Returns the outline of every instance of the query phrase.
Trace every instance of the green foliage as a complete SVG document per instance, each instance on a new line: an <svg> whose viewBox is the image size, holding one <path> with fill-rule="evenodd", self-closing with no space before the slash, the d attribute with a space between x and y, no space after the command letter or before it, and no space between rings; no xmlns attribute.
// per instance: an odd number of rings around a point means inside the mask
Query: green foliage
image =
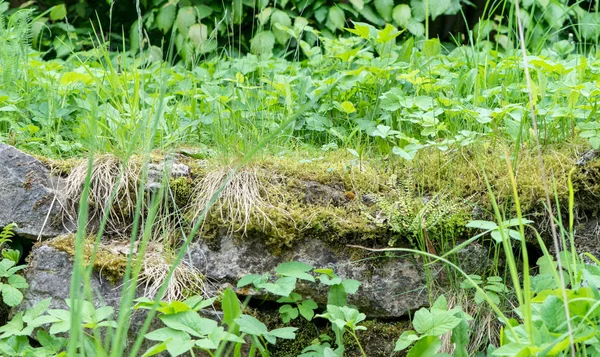
<svg viewBox="0 0 600 357"><path fill-rule="evenodd" d="M408 351L408 356L451 356L447 354L439 353L442 343L440 337L450 332L452 336L452 342L455 343L455 352L454 356L466 356L466 348L469 342L469 329L468 322L473 319L463 311L461 307L456 307L449 309L446 298L443 295L438 298L430 309L422 308L415 313L412 321L414 330L404 331L396 343L395 351L402 351L413 345Z"/></svg>

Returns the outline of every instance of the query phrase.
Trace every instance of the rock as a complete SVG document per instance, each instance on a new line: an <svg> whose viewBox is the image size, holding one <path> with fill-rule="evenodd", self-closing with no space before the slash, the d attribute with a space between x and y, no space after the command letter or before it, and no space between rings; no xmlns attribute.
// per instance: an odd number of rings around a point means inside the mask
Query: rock
<svg viewBox="0 0 600 357"><path fill-rule="evenodd" d="M52 176L44 165L37 159L18 150L11 146L0 143L0 228L15 222L18 226L15 232L19 236L32 239L53 237L65 233L70 229L74 228L72 224L64 224L61 213L58 193L62 184L62 179Z"/></svg>
<svg viewBox="0 0 600 357"><path fill-rule="evenodd" d="M156 191L160 189L166 174L171 178L185 177L190 175L190 167L184 164L179 163L175 162L171 159L172 160L166 160L158 164L148 164L148 181L146 185L146 191Z"/></svg>
<svg viewBox="0 0 600 357"><path fill-rule="evenodd" d="M240 278L249 274L273 273L278 264L288 261L298 261L306 263L316 268L332 268L336 274L345 279L354 279L361 282L361 287L357 293L349 297L349 303L355 305L370 318L400 318L421 307L428 305L428 297L424 272L419 262L407 257L381 258L356 260L351 257L357 253L357 249L341 246L334 249L321 241L314 239L303 241L294 248L278 256L270 254L264 244L256 240L236 242L231 236L224 236L220 242L220 248L213 250L206 243L193 243L189 250L191 263L204 274L216 290L235 285ZM327 290L315 284L298 284L298 290L305 298L310 297L321 303L327 303ZM237 289L240 295L254 295L259 293L248 289Z"/></svg>
<svg viewBox="0 0 600 357"><path fill-rule="evenodd" d="M14 312L32 307L43 299L52 298L50 308L55 309L68 309L65 301L69 295L73 266L72 255L48 245L35 246L31 254L29 263L24 275L30 287L25 290L23 302L16 308ZM91 290L94 295L93 303L96 308L103 306L112 306L115 312L112 317L115 321L120 307L122 282L111 283L105 279L101 273L94 270L90 279ZM136 310L133 314L126 346L131 346L135 340L147 314L146 310ZM163 327L159 320L155 318L149 331ZM142 351L149 348L154 342L146 340L142 346ZM142 295L138 290L138 296Z"/></svg>

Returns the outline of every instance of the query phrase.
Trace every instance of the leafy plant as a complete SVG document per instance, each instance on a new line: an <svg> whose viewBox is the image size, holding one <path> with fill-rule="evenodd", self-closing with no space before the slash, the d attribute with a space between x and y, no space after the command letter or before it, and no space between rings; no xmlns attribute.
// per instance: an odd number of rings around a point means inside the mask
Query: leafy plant
<svg viewBox="0 0 600 357"><path fill-rule="evenodd" d="M461 307L448 308L446 298L442 294L434 303L430 309L422 308L415 313L412 322L414 329L402 333L395 346L395 351L401 351L406 349L412 345L408 352L407 356L411 357L416 356L430 357L437 356L453 356L449 354L439 353L442 343L441 336L451 332L451 340L455 345L455 349L454 356L468 356L466 348L469 343L469 323L472 319L469 315L462 311Z"/></svg>

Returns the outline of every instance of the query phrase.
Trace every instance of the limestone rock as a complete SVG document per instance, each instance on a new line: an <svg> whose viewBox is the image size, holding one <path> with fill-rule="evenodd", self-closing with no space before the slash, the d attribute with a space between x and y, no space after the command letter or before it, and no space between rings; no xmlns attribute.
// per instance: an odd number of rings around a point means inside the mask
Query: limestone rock
<svg viewBox="0 0 600 357"><path fill-rule="evenodd" d="M235 241L231 236L225 236L221 240L219 249L211 249L206 243L193 243L189 251L192 264L202 272L212 282L215 289L221 289L227 286L234 286L241 277L250 274L274 273L275 267L282 262L291 261L300 261L311 265L316 268L331 268L342 278L359 280L362 284L357 293L349 297L349 303L355 305L370 318L397 318L406 316L413 311L429 303L422 264L411 257L378 258L370 260L356 260L351 257L357 253L356 249L342 246L334 249L319 240L307 240L300 243L294 248L280 255L270 254L267 247L259 241ZM315 284L298 284L299 291L305 298L310 297L321 303L326 303L327 290ZM253 290L239 289L238 294L257 294Z"/></svg>
<svg viewBox="0 0 600 357"><path fill-rule="evenodd" d="M34 239L38 237L47 238L66 233L68 229L73 227L64 224L61 215L58 193L62 183L60 178L51 176L47 168L37 159L18 150L11 146L0 143L0 228L15 222L19 226L15 233L22 237Z"/></svg>

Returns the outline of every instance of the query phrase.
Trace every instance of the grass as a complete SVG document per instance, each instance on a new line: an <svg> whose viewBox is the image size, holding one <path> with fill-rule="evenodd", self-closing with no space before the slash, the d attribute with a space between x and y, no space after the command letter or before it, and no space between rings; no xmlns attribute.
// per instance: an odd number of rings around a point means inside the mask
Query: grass
<svg viewBox="0 0 600 357"><path fill-rule="evenodd" d="M595 89L599 77L597 56L556 41L528 56L526 47L490 50L484 40L447 50L436 39L396 42L393 28L368 31L349 38L319 38L321 46L300 61L253 54L232 58L215 55L190 68L184 63L170 64L143 53L109 53L102 44L86 53L75 53L66 60L42 61L43 54L28 48L27 13L19 12L0 25L0 33L8 33L0 43L12 56L0 55L3 85L0 89L0 140L41 156L66 177L67 214L79 219L76 236L51 243L75 255L70 297L70 339L66 347L69 357L88 350L90 341L106 355L137 354L156 314L182 307L181 300L204 291L205 278L185 259L191 241L222 228L240 237L259 237L280 251L311 235L376 251L394 251L422 255L427 266L439 260L454 274L451 289L459 293L458 281L468 280L490 308L476 317L481 327L472 340L480 353L489 345L524 354L552 350L558 355L584 356L597 347L585 328L597 328L597 294L581 282L594 286L599 272L584 264L575 253L575 192L586 205L594 200L597 182L588 182L595 163L580 170L576 163L581 154L600 145L600 128L595 117L600 92ZM481 237L470 238L469 219L495 221L500 239L494 247L494 274L504 274L512 295L500 303L461 268L451 253ZM123 280L123 296L112 334L104 340L96 329L93 340L82 326L83 299L92 299L89 282L92 270L107 265L114 266L110 273ZM175 156L191 166L192 176L174 180L167 173L156 195L150 194L145 186L149 163ZM126 341L138 286L151 298L150 311L135 341ZM127 236L130 254L113 264L102 239L115 234ZM547 275L547 289L536 290L542 283L530 274L527 242L543 250L539 276ZM455 295L449 305L460 303L472 311L469 295ZM448 331L438 339L451 352L455 332ZM556 324L541 312L548 307L565 321ZM228 332L239 334L239 327L225 315ZM260 343L265 337L258 335L251 346L267 356ZM514 217L518 223L511 236L506 222ZM584 301L589 310L575 309L575 301ZM214 349L223 352L229 347L225 339ZM543 223L528 227L526 217ZM533 331L545 328L543 340ZM546 233L534 229L550 225ZM520 44L527 43L521 28ZM499 332L494 318L504 325Z"/></svg>

